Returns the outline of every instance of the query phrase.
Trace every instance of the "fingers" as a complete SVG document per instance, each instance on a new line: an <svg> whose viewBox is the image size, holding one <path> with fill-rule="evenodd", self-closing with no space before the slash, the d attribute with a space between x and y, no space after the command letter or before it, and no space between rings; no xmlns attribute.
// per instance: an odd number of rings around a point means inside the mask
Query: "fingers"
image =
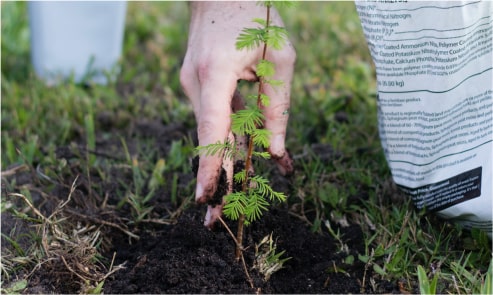
<svg viewBox="0 0 493 295"><path fill-rule="evenodd" d="M266 129L270 130L271 134L269 151L274 159L276 159L281 172L284 175L292 173L293 169L292 161L285 148L285 142L286 132L289 116L291 84L293 75L294 65L296 54L290 43L281 51L276 51L271 53L271 60L276 64L276 73L271 79L283 81L283 85L277 86L265 85L264 89L264 93L270 97L270 104L264 108L264 112L265 120L264 125Z"/></svg>
<svg viewBox="0 0 493 295"><path fill-rule="evenodd" d="M182 88L189 99L190 99L196 120L198 118L200 111L200 86L199 82L198 77L192 62L190 53L187 51L184 61L180 71L180 81Z"/></svg>
<svg viewBox="0 0 493 295"><path fill-rule="evenodd" d="M222 210L223 206L221 205L211 206L213 205L208 205L207 210L207 212L204 221L204 226L209 227L207 228L212 229L214 225L218 219L222 214Z"/></svg>
<svg viewBox="0 0 493 295"><path fill-rule="evenodd" d="M220 143L224 143L230 133L231 117L231 101L236 85L236 79L229 79L229 81L221 75L205 75L198 75L201 82L200 101L200 109L198 115L198 140L200 146L206 146L210 144ZM199 162L199 167L197 176L196 201L200 203L204 203L211 199L216 191L223 161L223 153L209 156L201 155Z"/></svg>
<svg viewBox="0 0 493 295"><path fill-rule="evenodd" d="M230 194L233 189L233 175L234 163L232 158L228 156L223 157L221 176L218 183L221 187L216 191L212 200L213 203L209 202L204 222L205 226L211 229L222 214L222 209L224 205L224 195ZM228 141L232 142L235 138L231 132L228 137Z"/></svg>

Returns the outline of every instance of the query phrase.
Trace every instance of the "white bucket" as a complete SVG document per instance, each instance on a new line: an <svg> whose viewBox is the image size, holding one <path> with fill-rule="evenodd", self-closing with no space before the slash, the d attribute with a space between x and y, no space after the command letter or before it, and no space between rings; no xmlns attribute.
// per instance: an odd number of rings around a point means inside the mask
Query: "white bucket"
<svg viewBox="0 0 493 295"><path fill-rule="evenodd" d="M36 74L50 84L55 84L72 76L75 82L92 82L106 85L108 78L114 79L117 72L117 66L122 50L127 1L112 2L86 1L53 2L49 1L42 1L36 2L30 1L28 5L31 31L31 57Z"/></svg>

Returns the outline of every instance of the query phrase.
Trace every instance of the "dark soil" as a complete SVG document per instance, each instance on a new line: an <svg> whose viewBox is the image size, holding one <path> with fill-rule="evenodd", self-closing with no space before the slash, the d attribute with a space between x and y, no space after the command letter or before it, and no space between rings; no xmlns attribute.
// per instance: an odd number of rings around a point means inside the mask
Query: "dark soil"
<svg viewBox="0 0 493 295"><path fill-rule="evenodd" d="M338 229L349 249L349 253L340 252L339 244L325 231L313 233L306 221L295 214L295 204L275 206L258 221L246 228L245 240L248 247L243 253L254 288L249 283L242 264L234 259L234 242L223 226L219 224L211 231L202 225L206 207L194 205L192 201L180 211L180 204L172 204L170 189L159 189L149 203L154 206L153 218L174 216L169 212L179 212L176 219L170 218L170 224L146 223L134 225L128 223L132 218L129 205L115 210L122 184L131 182L132 178L128 171L110 166L104 173L111 176L105 180L101 178L101 173L91 172L90 180L83 172L83 164L77 160L83 151L81 143L58 148L57 157L68 161L63 184L45 186L49 197L33 192L33 200L43 212L49 213L62 200L66 200L71 184L78 174L77 189L64 214L75 223L100 225L105 241L102 246L107 265L116 253L114 265L124 264L124 268L115 272L105 280L104 293L279 293L366 293L370 291L371 268L365 272L365 264L358 260L358 254L364 254L364 238L359 225L352 225ZM160 122L149 122L143 121L131 126L129 134L125 134L130 152L141 138L155 138L160 157L166 157L172 141L188 136L194 132L182 124L164 125ZM25 293L78 293L77 277L62 271L63 265L50 268L42 264L31 275ZM262 275L252 268L255 253L254 245L271 232L276 241L278 251L285 251L284 257L290 257L282 269L272 275L266 282ZM98 158L125 159L118 140L98 137L96 152L92 151ZM31 227L7 214L2 214L2 233L9 235L15 228L18 236ZM21 171L10 177L17 179L17 185L28 184L39 187L42 183L32 171ZM290 179L273 172L270 178L274 188L290 193ZM190 185L194 179L193 173L177 173L179 174L178 191ZM382 293L400 292L396 283L377 282L379 286L386 286ZM327 157L336 156L331 148L317 145L317 149ZM355 257L353 264L345 264L343 259L349 255ZM130 238L122 229L126 229L138 235L139 239ZM229 222L230 229L236 231L235 223ZM102 220L122 227L107 226ZM165 175L165 179L172 179L171 175ZM105 117L104 123L112 121Z"/></svg>
<svg viewBox="0 0 493 295"><path fill-rule="evenodd" d="M334 241L326 235L311 233L303 223L292 217L284 209L274 209L259 222L249 227L247 231L247 241L251 245L273 232L277 240L278 248L286 251L285 255L291 258L279 272L275 273L266 283L256 271L250 271L257 289L252 289L247 280L241 263L236 262L234 255L234 244L231 238L223 228L218 228L212 231L203 228L201 211L193 208L181 216L176 225L162 228L159 232L142 236L138 243L129 246L125 239L116 244L114 250L119 252L117 264L127 260L127 268L116 273L114 279L107 282L105 291L112 293L254 293L258 291L266 293L360 293L360 285L357 281L362 278L364 266L356 264L345 270L352 275L331 272L334 263L340 264L341 257L337 255ZM348 234L352 234L355 243L362 244L361 232L355 227L348 228ZM254 251L252 246L245 253L247 265L252 265Z"/></svg>

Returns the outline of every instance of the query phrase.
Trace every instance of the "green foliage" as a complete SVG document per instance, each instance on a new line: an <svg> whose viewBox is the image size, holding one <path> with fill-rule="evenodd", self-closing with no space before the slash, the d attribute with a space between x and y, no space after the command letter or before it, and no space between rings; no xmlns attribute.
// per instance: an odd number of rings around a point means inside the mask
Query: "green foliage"
<svg viewBox="0 0 493 295"><path fill-rule="evenodd" d="M236 43L236 48L239 50L246 49L251 50L256 48L264 44L273 49L278 50L282 49L288 37L287 30L283 27L271 25L268 21L256 18L252 21L261 25L261 27L255 28L244 28L238 37Z"/></svg>
<svg viewBox="0 0 493 295"><path fill-rule="evenodd" d="M256 75L260 77L269 77L274 75L275 73L275 64L267 60L263 60L263 59L258 62L256 70Z"/></svg>
<svg viewBox="0 0 493 295"><path fill-rule="evenodd" d="M8 287L4 287L2 291L2 294L22 294L22 291L27 287L28 283L29 282L25 279L21 279L14 282L9 286Z"/></svg>
<svg viewBox="0 0 493 295"><path fill-rule="evenodd" d="M276 50L279 50L283 48L288 37L287 31L284 27L274 26L270 25L264 37L264 42L267 46Z"/></svg>
<svg viewBox="0 0 493 295"><path fill-rule="evenodd" d="M263 29L261 28L245 28L237 39L236 44L236 48L239 50L245 49L249 49L250 50L260 46L264 42L265 38L265 33Z"/></svg>
<svg viewBox="0 0 493 295"><path fill-rule="evenodd" d="M282 258L280 257L284 255L285 251L277 252L277 246L272 237L272 232L270 235L266 236L261 240L259 244L255 245L255 255L254 268L264 275L264 280L267 281L269 280L272 274L283 268L284 263L292 257Z"/></svg>
<svg viewBox="0 0 493 295"><path fill-rule="evenodd" d="M252 133L250 134L252 137L254 145L257 146L261 147L266 148L269 146L269 138L271 133L269 130L265 129L254 129ZM254 154L260 156L266 158L261 154Z"/></svg>
<svg viewBox="0 0 493 295"><path fill-rule="evenodd" d="M257 3L266 7L274 7L279 9L282 8L286 7L290 8L295 6L299 3L295 1L279 1L275 0L273 1L260 1Z"/></svg>
<svg viewBox="0 0 493 295"><path fill-rule="evenodd" d="M231 143L226 141L227 142L222 143L218 142L217 143L209 144L205 146L198 146L197 145L196 150L199 155L209 156L212 156L222 154L224 158L225 157L229 158L233 158L235 154L235 149L236 151L234 144Z"/></svg>
<svg viewBox="0 0 493 295"><path fill-rule="evenodd" d="M481 287L480 293L483 294L493 294L493 259L492 259L489 265L488 271L487 272L484 277Z"/></svg>
<svg viewBox="0 0 493 295"><path fill-rule="evenodd" d="M232 121L231 129L233 133L241 136L246 135L251 135L258 127L256 126L262 126L264 117L260 109L256 108L252 108L250 109L238 110L237 112L231 115Z"/></svg>
<svg viewBox="0 0 493 295"><path fill-rule="evenodd" d="M86 291L87 294L103 294L103 288L105 280L104 282L104 280L98 283L97 283L95 287L89 287Z"/></svg>
<svg viewBox="0 0 493 295"><path fill-rule="evenodd" d="M250 223L261 218L262 212L267 210L269 205L267 199L271 201L276 200L282 202L286 200L286 196L282 193L274 191L269 184L267 179L259 175L255 175L249 179L250 185L247 191L233 192L224 197L226 203L223 209L223 212L228 219L237 220L241 215L245 215L247 223ZM243 170L234 174L234 181L241 184L246 180L246 172Z"/></svg>
<svg viewBox="0 0 493 295"><path fill-rule="evenodd" d="M259 175L255 175L250 179L251 181L251 186L250 190L255 192L255 194L258 194L262 196L271 200L271 201L276 200L282 202L286 200L286 196L283 193L274 191L269 184L268 180L265 178Z"/></svg>
<svg viewBox="0 0 493 295"><path fill-rule="evenodd" d="M239 216L245 214L246 207L247 201L247 197L245 193L241 191L237 192L234 192L225 196L224 199L226 203L223 208L223 212L225 216L232 220L238 220Z"/></svg>
<svg viewBox="0 0 493 295"><path fill-rule="evenodd" d="M438 278L438 274L434 274L432 280L430 281L424 269L421 265L418 265L417 269L418 277L419 284L420 294L436 294Z"/></svg>

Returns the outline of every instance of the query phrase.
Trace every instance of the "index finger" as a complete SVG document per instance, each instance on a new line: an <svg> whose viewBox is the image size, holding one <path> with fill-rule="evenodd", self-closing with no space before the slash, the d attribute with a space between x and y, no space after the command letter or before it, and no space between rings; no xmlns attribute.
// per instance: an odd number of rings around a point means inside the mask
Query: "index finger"
<svg viewBox="0 0 493 295"><path fill-rule="evenodd" d="M236 79L224 77L224 74L218 74L214 75L210 75L201 81L200 108L198 116L198 129L197 127L199 146L206 146L210 144L225 143L229 135L231 122L231 100L236 87ZM217 189L217 185L222 167L223 157L223 153L212 155L204 155L200 157L197 178L196 194L195 198L197 202L203 203L212 198ZM218 73L225 73L219 71Z"/></svg>

